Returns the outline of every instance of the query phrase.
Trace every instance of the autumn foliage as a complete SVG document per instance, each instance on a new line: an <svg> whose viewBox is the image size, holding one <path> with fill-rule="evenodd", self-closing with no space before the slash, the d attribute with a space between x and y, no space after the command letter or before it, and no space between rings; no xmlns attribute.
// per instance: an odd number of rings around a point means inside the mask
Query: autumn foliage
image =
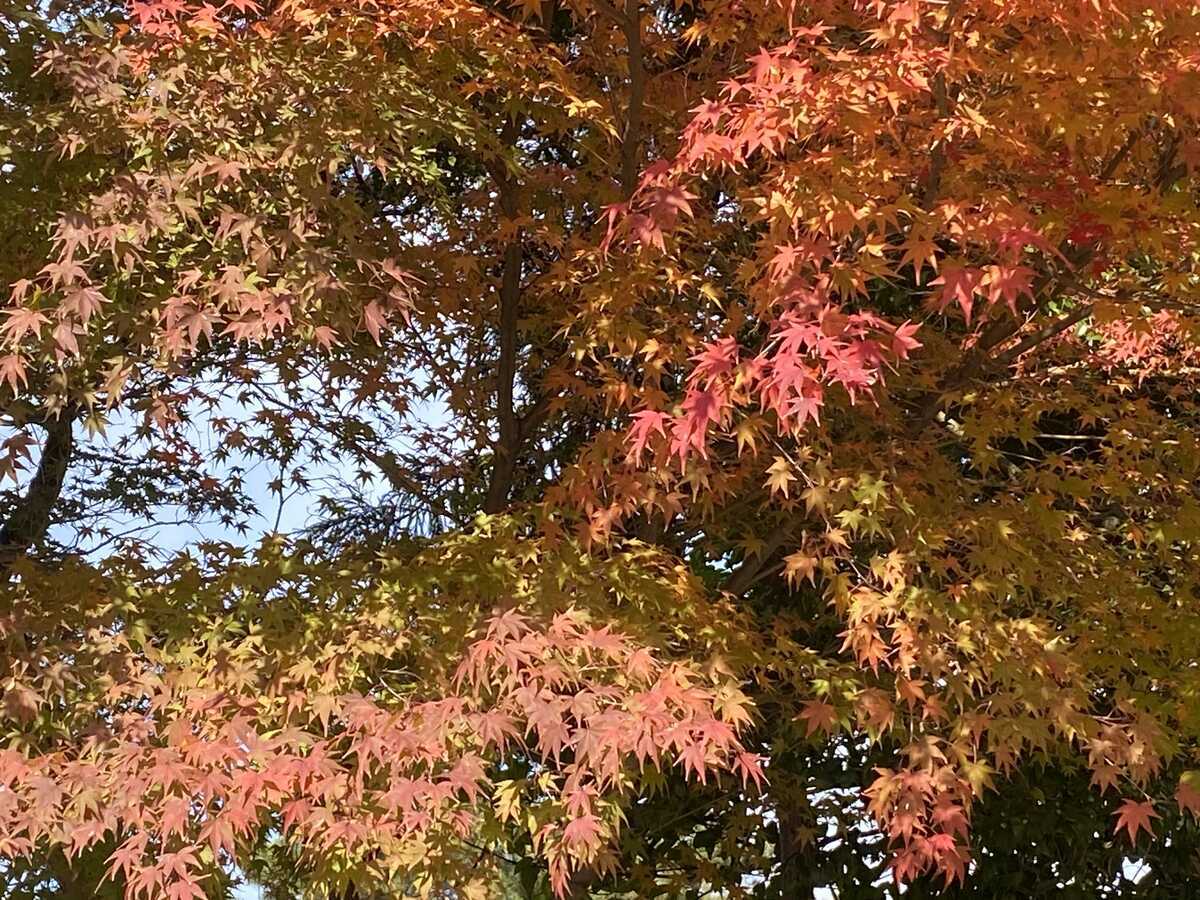
<svg viewBox="0 0 1200 900"><path fill-rule="evenodd" d="M132 896L204 896L205 860L232 859L272 813L282 833L317 854L365 855L384 870L421 864L418 884L435 887L439 878L469 878L473 855L453 843L510 825L527 831L532 848L545 858L556 891L583 865L612 865L602 852L612 836L611 804L638 783L646 766L676 767L701 781L725 769L754 784L763 778L757 757L741 747L736 731L749 722L748 701L716 654L704 668L683 651L714 651L702 625L686 621L700 606L691 579L650 550L617 555L597 568L575 548L526 553L517 564L489 559L505 532L486 529L407 561L341 560L337 579L329 577L329 562L265 545L252 555L219 555L162 572L115 570L90 576L70 567L32 590L65 593L80 620L81 641L54 646L61 608L39 610L35 592L14 607L8 629L8 714L47 730L38 753L6 751L2 762L4 853L13 856L48 840L79 853L113 833L122 837L109 862ZM475 578L475 612L460 604L435 612L420 601ZM37 660L49 652L71 657L70 671L40 672ZM660 632L689 623L700 639L690 648ZM645 624L635 635L602 623L623 613ZM526 760L489 774L486 761L499 755ZM137 611L149 607L187 618L153 622ZM649 582L624 611L621 594ZM137 605L116 598L132 589L143 595ZM52 696L66 702L60 710L44 709ZM423 639L414 636L413 617L421 619Z"/></svg>
<svg viewBox="0 0 1200 900"><path fill-rule="evenodd" d="M100 0L71 7L7 2L0 76L0 274L9 289L0 324L3 504L0 531L0 857L23 896L113 889L131 899L223 897L242 874L286 879L293 896L809 896L821 886L859 897L941 889L954 896L1123 895L1135 859L1166 897L1192 883L1200 861L1200 9L1182 0L524 0L514 3L465 0ZM173 542L168 520L223 528Z"/></svg>

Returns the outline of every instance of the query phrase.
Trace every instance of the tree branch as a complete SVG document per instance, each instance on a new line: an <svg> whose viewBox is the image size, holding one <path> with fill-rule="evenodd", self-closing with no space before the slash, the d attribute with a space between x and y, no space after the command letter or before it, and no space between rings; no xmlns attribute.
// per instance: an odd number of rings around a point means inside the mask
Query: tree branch
<svg viewBox="0 0 1200 900"><path fill-rule="evenodd" d="M76 409L67 406L56 417L45 420L42 425L46 431L46 438L37 470L30 482L26 492L0 529L0 563L7 564L44 538L51 524L51 513L60 496L74 448L73 426Z"/></svg>
<svg viewBox="0 0 1200 900"><path fill-rule="evenodd" d="M995 359L989 359L990 352L1015 335L1024 323L1019 316L996 320L981 336L976 344L929 398L913 421L914 431L922 431L931 424L939 411L942 399L946 393L955 390L998 362L1010 362L1017 356L1009 356L1011 351ZM1102 182L1110 180L1146 131L1143 126L1131 130L1124 141L1102 165L1098 180ZM1061 271L1047 271L1032 285L1029 293L1030 307L1036 310L1044 294L1065 274ZM1094 255L1094 250L1085 250L1071 254L1064 239L1058 249L1059 254L1066 262L1067 274L1073 277L1075 271L1089 262ZM1019 351L1024 352L1029 348L1081 320L1082 316ZM1052 323L1051 328L1060 323Z"/></svg>
<svg viewBox="0 0 1200 900"><path fill-rule="evenodd" d="M736 596L741 595L757 582L760 572L769 564L771 556L784 545L793 531L794 523L786 522L776 526L764 541L764 545L759 553L745 558L733 571L722 587L724 591Z"/></svg>
<svg viewBox="0 0 1200 900"><path fill-rule="evenodd" d="M1013 362L1026 352L1061 333L1090 316L1094 310L1094 304L1086 304L1078 309L1059 318L1034 332L1006 351L995 358L994 363L1001 366L1007 365Z"/></svg>
<svg viewBox="0 0 1200 900"><path fill-rule="evenodd" d="M944 141L939 141L932 150L929 172L922 193L921 208L927 211L931 210L939 192L947 158ZM931 85L937 119L942 120L948 119L952 112L944 70L939 69L934 75ZM946 9L946 17L943 25L935 34L937 42L941 47L949 47L951 38L953 20L956 15L960 4L959 0L951 0Z"/></svg>
<svg viewBox="0 0 1200 900"><path fill-rule="evenodd" d="M511 488L521 441L521 424L515 412L514 393L517 368L519 311L521 288L520 282L523 263L522 234L517 228L504 250L500 289L499 339L500 343L497 371L496 410L499 434L495 444L493 466L483 510L491 515L501 512L506 505ZM497 185L501 212L510 221L516 220L519 208L518 186L512 175L505 172L499 176ZM518 135L518 124L515 119L505 125L503 136L506 145L514 144Z"/></svg>
<svg viewBox="0 0 1200 900"><path fill-rule="evenodd" d="M620 11L607 0L592 0L592 6L624 30L625 26L625 18L622 12Z"/></svg>
<svg viewBox="0 0 1200 900"><path fill-rule="evenodd" d="M628 53L629 94L624 126L622 130L620 185L626 198L632 194L636 186L641 161L642 123L645 87L644 55L642 41L639 0L626 0L624 10L619 9L607 0L593 0L593 7L620 28L625 37ZM616 105L614 101L613 106L615 114Z"/></svg>
<svg viewBox="0 0 1200 900"><path fill-rule="evenodd" d="M946 161L944 142L940 141L933 149L926 183L922 192L921 208L927 211L931 210L939 192ZM950 116L949 102L944 72L938 70L932 81L932 91L939 120Z"/></svg>
<svg viewBox="0 0 1200 900"><path fill-rule="evenodd" d="M645 77L639 5L639 0L626 0L623 28L627 42L629 77L630 81L629 98L624 131L622 137L621 182L622 192L627 197L632 194L636 186L641 160L642 120L645 86Z"/></svg>
<svg viewBox="0 0 1200 900"><path fill-rule="evenodd" d="M461 518L451 513L442 500L425 489L422 484L405 470L392 451L376 452L370 448L359 445L355 448L382 473L393 491L412 495L424 503L431 513L449 522L459 526L466 524Z"/></svg>

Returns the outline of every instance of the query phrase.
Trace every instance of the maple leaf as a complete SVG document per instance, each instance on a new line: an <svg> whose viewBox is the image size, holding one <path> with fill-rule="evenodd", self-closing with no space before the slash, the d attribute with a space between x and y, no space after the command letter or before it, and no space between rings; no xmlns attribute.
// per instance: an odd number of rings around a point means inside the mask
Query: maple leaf
<svg viewBox="0 0 1200 900"><path fill-rule="evenodd" d="M1094 786L1099 786L1102 794L1107 792L1111 788L1115 788L1119 782L1120 771L1115 766L1107 765L1097 766L1094 771L1090 783Z"/></svg>
<svg viewBox="0 0 1200 900"><path fill-rule="evenodd" d="M1030 293L1034 272L1026 266L1005 266L993 265L985 267L982 283L988 294L989 300L994 303L1003 300L1016 315L1018 300Z"/></svg>
<svg viewBox="0 0 1200 900"><path fill-rule="evenodd" d="M363 308L362 318L363 326L376 344L381 346L381 332L387 326L388 320L387 314L383 307L376 301L370 301Z"/></svg>
<svg viewBox="0 0 1200 900"><path fill-rule="evenodd" d="M1200 818L1200 773L1194 772L1185 772L1181 777L1174 795L1180 810L1186 812L1191 812L1193 816Z"/></svg>
<svg viewBox="0 0 1200 900"><path fill-rule="evenodd" d="M664 438L666 437L666 426L671 418L668 414L659 411L649 410L642 410L633 415L633 424L629 430L628 437L629 449L627 458L635 465L641 465L643 456L651 437L655 433Z"/></svg>
<svg viewBox="0 0 1200 900"><path fill-rule="evenodd" d="M171 900L203 900L208 896L202 885L195 881L178 879L171 882L166 886L167 897Z"/></svg>
<svg viewBox="0 0 1200 900"><path fill-rule="evenodd" d="M0 382L7 383L15 395L21 387L28 384L28 378L25 363L21 356L16 354L7 354L0 358Z"/></svg>
<svg viewBox="0 0 1200 900"><path fill-rule="evenodd" d="M519 813L521 805L521 795L525 785L522 781L505 780L496 783L495 800L495 808L498 818L503 822L513 818Z"/></svg>
<svg viewBox="0 0 1200 900"><path fill-rule="evenodd" d="M692 209L689 201L697 199L697 195L678 184L673 184L666 187L660 187L652 189L649 195L649 204L652 216L658 227L666 229L674 226L679 215L692 216Z"/></svg>
<svg viewBox="0 0 1200 900"><path fill-rule="evenodd" d="M835 708L831 705L822 701L813 700L805 703L798 717L806 722L806 736L810 737L816 733L832 734L837 729L837 713Z"/></svg>
<svg viewBox="0 0 1200 900"><path fill-rule="evenodd" d="M891 351L897 359L903 360L908 358L910 351L919 349L923 346L914 336L920 327L917 323L905 322L895 328L891 337Z"/></svg>
<svg viewBox="0 0 1200 900"><path fill-rule="evenodd" d="M984 270L968 266L963 266L946 262L942 266L939 276L930 282L931 286L941 285L942 289L934 306L940 311L952 303L957 303L963 311L964 317L969 323L971 318L975 296L983 288Z"/></svg>
<svg viewBox="0 0 1200 900"><path fill-rule="evenodd" d="M13 344L17 343L27 335L32 334L36 336L41 330L42 326L49 323L48 317L38 310L26 308L19 308L7 311L7 319L0 328L0 332Z"/></svg>
<svg viewBox="0 0 1200 900"><path fill-rule="evenodd" d="M904 243L905 251L899 264L900 268L911 264L917 284L921 284L921 276L924 265L928 264L935 275L937 271L938 248L936 242L927 238L912 237Z"/></svg>
<svg viewBox="0 0 1200 900"><path fill-rule="evenodd" d="M798 584L800 580L807 579L815 587L816 581L816 574L820 562L818 558L803 551L798 551L784 557L785 575L793 585Z"/></svg>
<svg viewBox="0 0 1200 900"><path fill-rule="evenodd" d="M762 767L763 759L760 755L744 751L738 751L735 755L733 769L740 777L744 785L754 784L757 788L761 788L766 782L766 777Z"/></svg>
<svg viewBox="0 0 1200 900"><path fill-rule="evenodd" d="M800 497L804 498L806 511L810 513L816 511L822 510L825 506L829 497L829 493L828 488L822 485L814 484L804 490Z"/></svg>
<svg viewBox="0 0 1200 900"><path fill-rule="evenodd" d="M717 342L706 345L702 351L691 358L695 364L689 380L702 384L706 388L710 388L715 380L732 372L737 363L739 348L736 339L727 337Z"/></svg>
<svg viewBox="0 0 1200 900"><path fill-rule="evenodd" d="M751 713L752 702L748 696L739 689L731 686L727 686L716 694L714 707L723 720L730 723L735 729L750 725L754 721Z"/></svg>
<svg viewBox="0 0 1200 900"><path fill-rule="evenodd" d="M625 220L632 238L636 243L646 246L653 247L665 252L665 233L660 224L651 216L643 213L635 213L627 216Z"/></svg>
<svg viewBox="0 0 1200 900"><path fill-rule="evenodd" d="M690 742L683 747L679 754L679 763L682 767L685 774L692 774L701 784L706 783L709 768L708 751L705 745L699 742Z"/></svg>
<svg viewBox="0 0 1200 900"><path fill-rule="evenodd" d="M82 282L86 282L86 274L81 265L73 259L66 258L49 262L39 273L39 275L48 275L52 287L64 286Z"/></svg>
<svg viewBox="0 0 1200 900"><path fill-rule="evenodd" d="M568 823L563 830L563 839L568 845L581 846L589 850L596 850L601 844L602 831L600 821L596 816L588 814L575 818Z"/></svg>
<svg viewBox="0 0 1200 900"><path fill-rule="evenodd" d="M765 485L774 493L781 493L784 497L788 497L789 484L797 479L792 473L791 464L785 459L777 456L768 470L768 478Z"/></svg>
<svg viewBox="0 0 1200 900"><path fill-rule="evenodd" d="M1117 820L1115 831L1125 830L1131 843L1136 843L1138 832L1142 829L1153 837L1153 830L1150 819L1158 818L1158 814L1154 810L1154 805L1152 801L1137 801L1130 799L1125 801L1115 813Z"/></svg>
<svg viewBox="0 0 1200 900"><path fill-rule="evenodd" d="M714 388L701 390L693 389L688 391L682 405L684 414L673 421L671 432L670 454L679 458L681 468L685 467L688 457L694 449L702 457L707 459L707 434L710 424L719 418L724 407L722 392Z"/></svg>
<svg viewBox="0 0 1200 900"><path fill-rule="evenodd" d="M34 280L27 278L22 278L14 282L11 286L10 303L15 306L22 304L26 297L30 288L34 287Z"/></svg>
<svg viewBox="0 0 1200 900"><path fill-rule="evenodd" d="M3 705L9 716L20 721L31 721L37 716L39 707L42 701L38 695L26 685L19 683L14 683L6 689L3 696Z"/></svg>

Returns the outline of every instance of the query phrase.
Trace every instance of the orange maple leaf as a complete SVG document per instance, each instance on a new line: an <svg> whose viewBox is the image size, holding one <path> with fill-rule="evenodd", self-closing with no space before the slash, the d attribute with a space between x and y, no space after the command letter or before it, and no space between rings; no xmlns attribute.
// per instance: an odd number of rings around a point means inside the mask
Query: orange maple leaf
<svg viewBox="0 0 1200 900"><path fill-rule="evenodd" d="M810 736L819 731L827 733L831 733L835 730L837 723L836 709L831 705L822 701L813 701L806 702L798 717L806 722L806 736Z"/></svg>
<svg viewBox="0 0 1200 900"><path fill-rule="evenodd" d="M1175 793L1174 797L1181 811L1190 812L1194 816L1200 819L1200 790L1198 786L1200 782L1200 773L1194 772L1185 772L1181 778Z"/></svg>

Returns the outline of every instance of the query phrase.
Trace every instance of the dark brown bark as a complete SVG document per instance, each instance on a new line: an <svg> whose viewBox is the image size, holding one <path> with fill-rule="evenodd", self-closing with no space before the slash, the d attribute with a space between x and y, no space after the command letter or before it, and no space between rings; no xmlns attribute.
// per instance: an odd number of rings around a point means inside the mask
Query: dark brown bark
<svg viewBox="0 0 1200 900"><path fill-rule="evenodd" d="M595 8L619 27L625 37L628 54L629 93L622 130L620 184L624 195L627 199L635 189L641 164L644 98L645 90L645 72L639 0L625 0L624 9L620 9L608 0L592 0Z"/></svg>
<svg viewBox="0 0 1200 900"><path fill-rule="evenodd" d="M74 409L66 409L42 423L46 436L38 467L25 493L0 529L0 562L7 562L26 553L28 549L43 540L50 527L52 511L60 496L74 447Z"/></svg>
<svg viewBox="0 0 1200 900"><path fill-rule="evenodd" d="M765 539L764 544L758 554L746 558L735 568L722 586L723 590L735 596L743 594L766 574L773 572L777 562L774 557L784 546L796 527L795 523L778 524Z"/></svg>
<svg viewBox="0 0 1200 900"><path fill-rule="evenodd" d="M622 26L627 41L629 78L629 98L626 115L625 127L622 136L622 157L621 180L622 191L626 197L630 196L636 186L641 162L642 128L645 82L639 0L626 0Z"/></svg>
<svg viewBox="0 0 1200 900"><path fill-rule="evenodd" d="M779 873L776 880L777 889L774 893L780 898L812 898L815 886L812 869L812 856L801 837L801 830L805 825L805 818L801 812L788 803L780 801L777 805L777 826L779 838L776 854L779 865Z"/></svg>
<svg viewBox="0 0 1200 900"><path fill-rule="evenodd" d="M524 256L521 233L518 228L506 245L503 258L499 296L500 305L498 326L500 347L497 368L496 411L498 426L498 439L493 448L493 465L483 510L491 515L501 512L507 504L522 440L521 425L515 409L514 396L518 362L518 332L521 291L521 278ZM510 221L516 219L519 209L518 185L511 173L502 170L496 178L501 212ZM505 127L503 138L507 146L514 144L518 135L518 126L514 121Z"/></svg>

